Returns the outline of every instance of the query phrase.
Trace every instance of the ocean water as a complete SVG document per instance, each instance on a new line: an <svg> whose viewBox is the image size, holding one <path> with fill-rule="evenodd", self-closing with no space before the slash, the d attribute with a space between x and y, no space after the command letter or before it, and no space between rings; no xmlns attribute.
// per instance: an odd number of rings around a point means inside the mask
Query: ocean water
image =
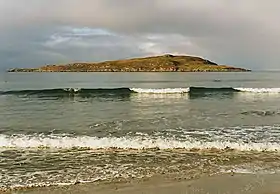
<svg viewBox="0 0 280 194"><path fill-rule="evenodd" d="M3 190L21 187L72 184L79 182L112 181L138 179L159 175L178 177L189 179L200 176L233 171L251 173L271 173L278 172L280 168L280 77L278 72L247 72L245 73L4 73L0 74L0 188Z"/></svg>

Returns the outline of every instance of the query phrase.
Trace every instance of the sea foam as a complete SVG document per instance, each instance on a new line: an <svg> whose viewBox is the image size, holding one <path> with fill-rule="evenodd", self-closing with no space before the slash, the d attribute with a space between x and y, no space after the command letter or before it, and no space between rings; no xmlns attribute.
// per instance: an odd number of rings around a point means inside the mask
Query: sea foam
<svg viewBox="0 0 280 194"><path fill-rule="evenodd" d="M240 142L218 141L214 141L212 142L208 141L204 142L190 139L191 140L180 141L173 138L154 137L105 137L101 138L88 136L79 136L75 137L65 136L38 136L20 135L14 136L0 135L0 149L15 148L23 148L40 148L42 147L58 149L84 148L97 149L106 149L110 148L129 149L147 149L151 148L168 149L180 148L185 149L208 149L212 148L221 149L229 148L242 151L249 151L253 150L258 151L280 151L280 144L278 143L266 142L268 143L248 143Z"/></svg>
<svg viewBox="0 0 280 194"><path fill-rule="evenodd" d="M241 92L245 92L258 93L280 93L280 88L233 88Z"/></svg>
<svg viewBox="0 0 280 194"><path fill-rule="evenodd" d="M130 88L130 90L135 92L138 93L143 93L160 94L166 94L183 93L188 93L190 90L190 88L166 88L156 89L152 89L136 88Z"/></svg>

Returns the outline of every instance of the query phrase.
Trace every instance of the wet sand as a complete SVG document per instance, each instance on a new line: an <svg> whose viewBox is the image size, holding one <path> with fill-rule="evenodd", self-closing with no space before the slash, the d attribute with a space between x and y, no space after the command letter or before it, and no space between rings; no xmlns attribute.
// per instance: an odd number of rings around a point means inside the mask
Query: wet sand
<svg viewBox="0 0 280 194"><path fill-rule="evenodd" d="M15 191L12 193L23 194L46 194L50 193L57 194L92 194L90 193L99 194L138 194L213 194L280 194L280 174L260 174L256 175L252 174L224 174L222 175L216 175L193 180L182 180L158 177L142 180L135 180L128 183L95 183L79 184L68 186L37 188L19 191Z"/></svg>

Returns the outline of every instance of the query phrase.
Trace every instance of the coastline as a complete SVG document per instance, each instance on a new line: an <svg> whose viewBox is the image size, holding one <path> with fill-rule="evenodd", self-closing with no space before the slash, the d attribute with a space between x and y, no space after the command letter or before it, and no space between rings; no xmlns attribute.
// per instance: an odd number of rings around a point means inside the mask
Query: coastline
<svg viewBox="0 0 280 194"><path fill-rule="evenodd" d="M185 193L190 194L215 194L219 193L221 194L225 193L230 194L273 194L280 193L280 174L249 174L235 173L237 174L228 173L226 174L221 174L189 180L181 180L175 177L166 179L166 178L159 176L146 179L133 180L130 182L108 183L83 183L66 186L56 186L36 188L30 188L30 189L14 191L14 193L21 194L45 194L49 193L58 194L68 193L75 194L82 193L87 194L91 193L102 194L109 194L113 193L124 194L128 194L132 193L137 194L146 194L150 193L157 194L168 194L172 193L177 194Z"/></svg>

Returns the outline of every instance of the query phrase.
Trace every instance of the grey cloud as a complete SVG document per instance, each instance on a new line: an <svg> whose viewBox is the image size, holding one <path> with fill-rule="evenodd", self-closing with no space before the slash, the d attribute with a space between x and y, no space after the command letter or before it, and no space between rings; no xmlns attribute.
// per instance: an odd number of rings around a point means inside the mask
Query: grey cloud
<svg viewBox="0 0 280 194"><path fill-rule="evenodd" d="M0 45L0 58L10 66L16 66L20 61L24 65L40 65L45 63L84 60L101 60L123 58L153 54L170 53L188 54L202 56L220 63L246 67L256 69L278 69L278 58L280 47L279 37L280 29L277 24L280 14L278 10L280 2L275 0L265 1L257 0L235 1L213 0L206 1L202 0L183 1L179 0L143 0L139 1L129 0L85 0L81 1L75 0L30 0L26 2L14 0L0 0L0 40L5 43ZM105 35L92 33L97 28L111 33ZM73 29L77 29L76 34L74 33Z"/></svg>

